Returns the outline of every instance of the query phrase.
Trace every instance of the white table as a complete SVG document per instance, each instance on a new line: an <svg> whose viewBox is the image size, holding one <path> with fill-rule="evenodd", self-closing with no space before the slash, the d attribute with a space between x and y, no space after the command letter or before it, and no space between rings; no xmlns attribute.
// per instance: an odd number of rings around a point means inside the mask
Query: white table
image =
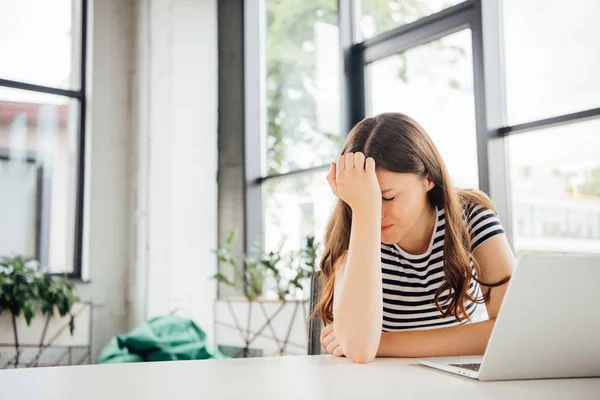
<svg viewBox="0 0 600 400"><path fill-rule="evenodd" d="M294 356L286 357L108 365L42 368L0 371L0 400L47 399L98 399L123 400L146 399L278 399L436 399L600 399L600 378L494 382L481 382L421 366L409 359L377 359L373 363L364 365L353 364L346 359L329 356Z"/></svg>

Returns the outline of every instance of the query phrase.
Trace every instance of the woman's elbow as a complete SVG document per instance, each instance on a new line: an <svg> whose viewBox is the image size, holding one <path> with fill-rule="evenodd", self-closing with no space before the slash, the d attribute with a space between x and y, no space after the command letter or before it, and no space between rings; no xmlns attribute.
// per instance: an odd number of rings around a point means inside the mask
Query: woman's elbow
<svg viewBox="0 0 600 400"><path fill-rule="evenodd" d="M346 354L346 357L350 359L353 363L364 364L372 362L375 358L376 356L376 352L369 352L371 353L363 352L353 352L349 354Z"/></svg>
<svg viewBox="0 0 600 400"><path fill-rule="evenodd" d="M372 343L363 343L351 345L344 343L342 345L342 349L345 356L353 362L362 364L372 362L376 357L378 344Z"/></svg>
<svg viewBox="0 0 600 400"><path fill-rule="evenodd" d="M351 326L350 329L343 329L343 327L338 327L334 326L334 331L341 334L337 335L338 342L344 355L354 363L368 363L374 360L377 354L381 338L381 329L379 324L372 326L367 326L367 330L363 325L360 330L355 326Z"/></svg>

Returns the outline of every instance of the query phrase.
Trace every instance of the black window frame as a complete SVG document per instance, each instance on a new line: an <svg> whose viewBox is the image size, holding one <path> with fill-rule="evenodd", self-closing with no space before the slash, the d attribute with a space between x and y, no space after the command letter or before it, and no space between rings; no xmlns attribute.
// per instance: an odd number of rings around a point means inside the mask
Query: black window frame
<svg viewBox="0 0 600 400"><path fill-rule="evenodd" d="M86 141L86 110L87 102L86 93L87 57L88 0L81 0L80 14L80 40L79 47L80 83L79 90L70 90L5 79L0 78L0 87L4 87L61 96L77 100L79 105L77 130L78 148L77 181L76 185L74 245L73 264L72 270L66 274L62 273L52 273L52 275L65 275L70 279L77 280L82 279L84 216L84 196ZM39 257L39 245L41 236L50 234L46 232L42 232L38 223L36 227L36 256ZM38 214L40 213L38 203Z"/></svg>
<svg viewBox="0 0 600 400"><path fill-rule="evenodd" d="M476 136L478 156L479 188L491 196L502 219L509 242L513 243L512 197L509 172L510 158L507 139L512 135L600 118L600 107L511 125L506 122L506 100L504 80L503 1L467 0L408 24L403 25L365 41L356 42L361 0L338 0L338 15L340 47L342 58L340 75L342 79L340 98L342 109L342 130L346 136L350 128L365 117L366 94L365 79L365 69L369 63L462 30L470 29L472 38ZM264 11L259 10L266 0L249 0L244 3L244 123L244 165L245 171L244 202L244 241L246 250L261 237L261 232L269 228L263 226L263 208L262 187L266 182L318 171L327 171L329 164L272 175L261 175L261 143L267 124L263 98L265 72L262 66L265 59L264 49L265 25Z"/></svg>

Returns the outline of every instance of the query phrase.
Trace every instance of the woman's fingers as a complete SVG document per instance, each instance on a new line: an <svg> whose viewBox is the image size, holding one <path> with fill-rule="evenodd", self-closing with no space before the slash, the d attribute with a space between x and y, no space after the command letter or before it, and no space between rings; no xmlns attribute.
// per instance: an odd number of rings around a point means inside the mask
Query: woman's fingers
<svg viewBox="0 0 600 400"><path fill-rule="evenodd" d="M335 165L336 173L338 177L341 172L348 171L352 169L366 169L365 159L366 160L364 153L360 152L355 153L348 153L341 155L338 159L337 165ZM373 159L369 157L372 161L374 163Z"/></svg>
<svg viewBox="0 0 600 400"><path fill-rule="evenodd" d="M330 353L329 349L334 350L336 349L330 345L335 341L335 334L332 323L329 325L325 326L321 331L321 336L320 341L322 348L327 350Z"/></svg>
<svg viewBox="0 0 600 400"><path fill-rule="evenodd" d="M339 173L345 169L346 161L346 156L344 155L340 155L340 156L338 159L336 171L339 177Z"/></svg>
<svg viewBox="0 0 600 400"><path fill-rule="evenodd" d="M365 162L365 168L367 172L375 174L375 168L376 168L374 159L372 157L368 157Z"/></svg>
<svg viewBox="0 0 600 400"><path fill-rule="evenodd" d="M345 168L346 170L350 170L355 168L355 158L354 153L347 153L346 155L345 164Z"/></svg>
<svg viewBox="0 0 600 400"><path fill-rule="evenodd" d="M354 153L354 168L357 169L364 169L365 163L365 157L363 153L361 152L356 152L358 153Z"/></svg>
<svg viewBox="0 0 600 400"><path fill-rule="evenodd" d="M341 346L338 346L333 352L332 354L337 357L341 357L344 356Z"/></svg>
<svg viewBox="0 0 600 400"><path fill-rule="evenodd" d="M345 155L341 155L338 159L338 161L336 165L336 172L335 176L336 182L339 182L340 180L341 174L344 172L345 168L345 159L346 159Z"/></svg>
<svg viewBox="0 0 600 400"><path fill-rule="evenodd" d="M331 162L331 166L326 178L334 195L338 195L337 191L336 172L336 164Z"/></svg>
<svg viewBox="0 0 600 400"><path fill-rule="evenodd" d="M328 348L328 347L331 343L335 341L335 334L336 333L332 332L324 338L322 342L323 346L323 348Z"/></svg>
<svg viewBox="0 0 600 400"><path fill-rule="evenodd" d="M333 332L333 325L330 324L322 328L320 337L320 341L323 348L327 347L323 344L325 338L332 332Z"/></svg>
<svg viewBox="0 0 600 400"><path fill-rule="evenodd" d="M339 347L339 344L337 342L337 340L333 340L326 348L327 352L331 354Z"/></svg>
<svg viewBox="0 0 600 400"><path fill-rule="evenodd" d="M348 153L340 156L336 168L336 178L335 180L337 192L336 196L353 209L359 208L368 209L379 206L381 202L381 195L379 185L375 171L375 162L372 157L366 158L364 153L360 152Z"/></svg>

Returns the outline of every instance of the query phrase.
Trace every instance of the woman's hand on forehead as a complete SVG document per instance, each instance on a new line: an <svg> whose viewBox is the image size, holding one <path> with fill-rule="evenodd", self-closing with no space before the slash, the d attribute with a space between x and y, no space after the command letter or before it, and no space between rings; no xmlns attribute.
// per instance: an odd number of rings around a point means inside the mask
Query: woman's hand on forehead
<svg viewBox="0 0 600 400"><path fill-rule="evenodd" d="M327 180L334 194L349 205L354 211L363 210L372 210L381 207L381 194L379 185L375 171L375 160L371 157L365 158L364 153L358 152L356 153L349 153L340 156L337 163L332 163L330 170L327 176Z"/></svg>

